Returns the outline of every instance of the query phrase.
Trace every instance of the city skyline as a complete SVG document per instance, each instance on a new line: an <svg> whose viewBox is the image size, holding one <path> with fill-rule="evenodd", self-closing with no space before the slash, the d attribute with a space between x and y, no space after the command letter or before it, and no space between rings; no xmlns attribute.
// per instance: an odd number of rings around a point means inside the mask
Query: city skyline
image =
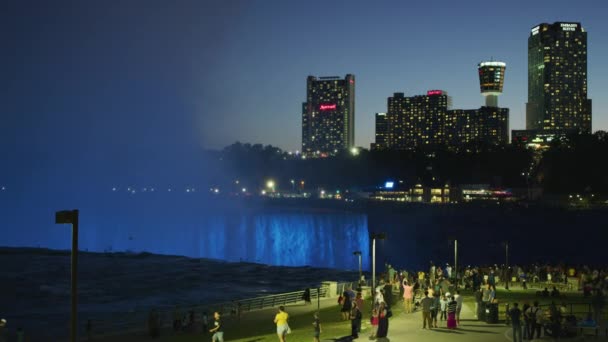
<svg viewBox="0 0 608 342"><path fill-rule="evenodd" d="M3 115L0 130L0 151L13 168L8 175L27 176L19 170L36 170L36 177L60 175L75 164L94 171L110 168L136 176L136 170L155 170L166 175L164 164L185 170L199 166L189 162L203 149L220 149L236 141L267 144L294 151L301 149L301 117L306 75L355 75L357 79L355 145L367 148L374 140L375 112L386 112L386 98L397 91L413 97L430 89L444 89L454 98L453 108L478 108L483 101L475 68L480 62L493 59L505 62L508 67L499 106L510 109L510 129L524 129L527 94L527 40L532 28L542 22L580 22L588 33L588 97L593 99L593 131L608 129L608 100L599 95L608 91L608 69L604 62L608 57L608 25L604 21L601 1L591 1L575 7L570 1L510 2L492 10L484 1L472 1L462 6L439 0L431 5L387 2L375 6L349 2L324 3L240 2L186 2L169 6L161 1L103 4L62 2L32 6L19 2L10 3L2 14L6 48L0 68L7 82L2 93Z"/></svg>

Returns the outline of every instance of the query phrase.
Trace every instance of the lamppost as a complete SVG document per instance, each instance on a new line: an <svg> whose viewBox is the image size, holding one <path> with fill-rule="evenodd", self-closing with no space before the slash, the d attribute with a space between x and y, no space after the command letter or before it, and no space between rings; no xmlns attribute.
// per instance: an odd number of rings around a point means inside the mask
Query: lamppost
<svg viewBox="0 0 608 342"><path fill-rule="evenodd" d="M505 263L506 261L505 268L505 273L504 271L505 277L505 286L506 290L509 290L509 278L511 274L510 275L509 268L509 261L508 257L509 243L508 241L505 241Z"/></svg>
<svg viewBox="0 0 608 342"><path fill-rule="evenodd" d="M456 278L456 284L458 284L458 243L456 238L451 238L450 237L449 242L454 242L454 264L453 273L452 271L453 278Z"/></svg>
<svg viewBox="0 0 608 342"><path fill-rule="evenodd" d="M352 253L354 254L352 255L358 256L359 268L359 278L357 282L359 288L361 286L362 272L362 255L361 251L356 251Z"/></svg>
<svg viewBox="0 0 608 342"><path fill-rule="evenodd" d="M373 233L371 234L372 242L372 302L375 295L376 280L376 261L375 263L376 255L376 240L382 240L386 239L386 234L384 233Z"/></svg>
<svg viewBox="0 0 608 342"><path fill-rule="evenodd" d="M78 223L79 211L75 210L67 211L60 211L56 212L55 224L72 224L72 240L71 263L71 327L70 342L77 342L77 278L78 246Z"/></svg>

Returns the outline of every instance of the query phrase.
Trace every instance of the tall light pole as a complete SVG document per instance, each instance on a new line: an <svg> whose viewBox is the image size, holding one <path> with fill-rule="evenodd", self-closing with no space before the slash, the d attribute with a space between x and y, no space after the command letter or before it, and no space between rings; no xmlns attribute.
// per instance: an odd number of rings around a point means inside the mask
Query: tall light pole
<svg viewBox="0 0 608 342"><path fill-rule="evenodd" d="M56 212L56 224L72 224L72 240L71 263L71 327L70 342L77 342L77 292L78 248L78 224L79 210L72 210L70 211L60 211Z"/></svg>
<svg viewBox="0 0 608 342"><path fill-rule="evenodd" d="M385 233L373 233L371 234L372 242L372 302L375 295L376 280L376 269L375 265L376 265L375 259L376 253L376 240L383 240L387 237Z"/></svg>
<svg viewBox="0 0 608 342"><path fill-rule="evenodd" d="M505 273L504 271L505 279L505 283L506 285L505 287L508 291L509 289L509 278L510 274L509 269L509 261L508 257L509 243L508 241L505 241L505 262L506 260L505 269Z"/></svg>
<svg viewBox="0 0 608 342"><path fill-rule="evenodd" d="M359 278L357 282L358 286L359 287L361 283L362 275L362 255L361 251L356 251L352 254L358 256L359 268Z"/></svg>
<svg viewBox="0 0 608 342"><path fill-rule="evenodd" d="M456 279L456 283L458 283L457 275L458 270L457 255L458 247L458 243L456 239L454 241L454 274Z"/></svg>
<svg viewBox="0 0 608 342"><path fill-rule="evenodd" d="M456 284L458 284L458 243L456 238L454 238L450 237L448 241L450 244L453 240L454 244L454 266L452 274L454 276L452 277L456 279Z"/></svg>

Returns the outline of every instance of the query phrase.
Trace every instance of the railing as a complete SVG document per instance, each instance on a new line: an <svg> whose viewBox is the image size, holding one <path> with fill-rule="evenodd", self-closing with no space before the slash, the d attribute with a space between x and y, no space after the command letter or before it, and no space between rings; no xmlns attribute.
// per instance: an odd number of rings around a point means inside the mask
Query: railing
<svg viewBox="0 0 608 342"><path fill-rule="evenodd" d="M566 303L567 315L571 315L575 316L578 320L586 318L589 313L593 313L594 311L591 303ZM500 305L505 309L503 310L499 309L499 318L501 318L508 324L510 320L507 313L510 307L510 302L504 305ZM544 313L549 310L550 304L542 304L538 306ZM608 320L608 312L603 309L602 315L603 321ZM560 303L556 303L557 309L560 310Z"/></svg>
<svg viewBox="0 0 608 342"><path fill-rule="evenodd" d="M236 316L240 313L302 302L304 291L296 291L241 300L207 305L184 306L180 308L180 313L182 317L187 317L190 311L194 311L196 321L201 322L203 312L207 312L209 320L212 320L213 312L218 311L224 316ZM146 330L149 311L137 311L113 314L106 319L102 319L92 320L91 329L91 335L96 336L141 332ZM173 306L156 307L160 322L160 327L170 327L173 321ZM310 288L310 297L312 301L331 296L328 286L322 286L319 288ZM80 328L80 336L87 336L87 321L81 321ZM341 283L345 286L350 283Z"/></svg>

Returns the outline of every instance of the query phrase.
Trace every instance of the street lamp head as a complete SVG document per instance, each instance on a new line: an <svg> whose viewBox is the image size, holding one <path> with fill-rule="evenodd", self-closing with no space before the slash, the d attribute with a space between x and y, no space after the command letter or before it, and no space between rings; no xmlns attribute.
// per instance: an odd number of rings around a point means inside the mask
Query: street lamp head
<svg viewBox="0 0 608 342"><path fill-rule="evenodd" d="M63 210L65 211L60 211L56 212L56 216L55 221L56 224L72 224L77 221L78 214L78 210Z"/></svg>
<svg viewBox="0 0 608 342"><path fill-rule="evenodd" d="M356 251L352 253L354 254L352 255L357 255L358 256L362 254L361 251Z"/></svg>
<svg viewBox="0 0 608 342"><path fill-rule="evenodd" d="M372 233L371 236L372 239L381 240L387 239L386 238L386 233Z"/></svg>

